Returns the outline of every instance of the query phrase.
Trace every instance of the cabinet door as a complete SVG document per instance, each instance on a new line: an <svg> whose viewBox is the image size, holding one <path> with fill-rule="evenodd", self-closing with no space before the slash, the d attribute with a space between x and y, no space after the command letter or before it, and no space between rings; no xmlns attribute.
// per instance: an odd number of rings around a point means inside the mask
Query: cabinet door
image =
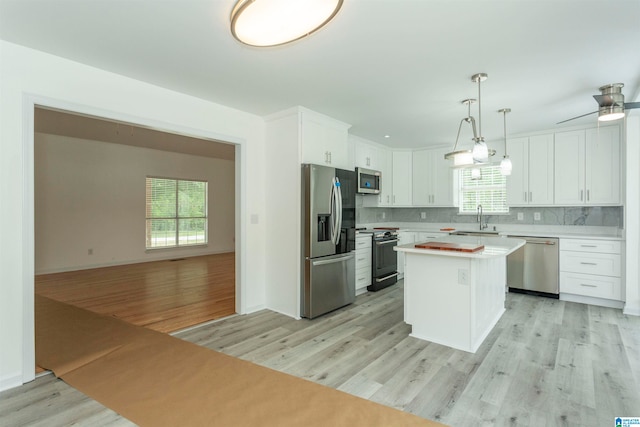
<svg viewBox="0 0 640 427"><path fill-rule="evenodd" d="M550 205L554 204L554 134L541 135L529 137L528 171L529 193L529 204L537 206Z"/></svg>
<svg viewBox="0 0 640 427"><path fill-rule="evenodd" d="M355 166L358 167L366 168L375 170L379 170L377 151L376 147L365 142L359 139L355 139Z"/></svg>
<svg viewBox="0 0 640 427"><path fill-rule="evenodd" d="M412 190L412 153L409 151L394 151L392 155L393 161L393 191L392 204L399 206L411 206Z"/></svg>
<svg viewBox="0 0 640 427"><path fill-rule="evenodd" d="M529 174L529 161L528 157L529 137L512 139L508 141L507 151L512 162L513 169L511 175L507 177L507 206L524 206L528 204L529 196L528 178Z"/></svg>
<svg viewBox="0 0 640 427"><path fill-rule="evenodd" d="M433 192L433 183L432 152L429 150L418 150L413 152L412 157L412 184L413 188L412 195L412 204L415 206L426 206L432 204Z"/></svg>
<svg viewBox="0 0 640 427"><path fill-rule="evenodd" d="M449 162L445 161L444 156L450 149L445 148L431 150L432 180L432 204L436 206L442 206L449 207L455 205L454 188L454 170L450 167Z"/></svg>
<svg viewBox="0 0 640 427"><path fill-rule="evenodd" d="M612 204L620 204L620 179L621 175L620 152L620 128L616 126L609 126L593 129L587 129L586 134L586 203L593 205Z"/></svg>
<svg viewBox="0 0 640 427"><path fill-rule="evenodd" d="M301 132L302 148L302 159L303 163L311 163L336 167L346 169L352 169L349 167L348 144L348 126L344 125L339 122L332 122L327 118L311 114L306 112L302 114Z"/></svg>
<svg viewBox="0 0 640 427"><path fill-rule="evenodd" d="M381 192L379 195L379 206L391 206L393 193L393 162L392 153L390 150L382 149L378 149L378 156L379 168L382 174L381 181Z"/></svg>
<svg viewBox="0 0 640 427"><path fill-rule="evenodd" d="M560 205L580 205L585 203L585 190L584 186L585 178L585 131L560 132L555 134L555 144L554 151L555 155L554 168L554 196L555 204Z"/></svg>

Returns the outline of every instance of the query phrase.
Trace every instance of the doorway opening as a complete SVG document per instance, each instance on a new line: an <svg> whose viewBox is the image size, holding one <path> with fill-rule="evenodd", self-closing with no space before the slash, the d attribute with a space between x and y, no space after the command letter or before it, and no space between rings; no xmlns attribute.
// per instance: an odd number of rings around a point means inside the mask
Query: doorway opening
<svg viewBox="0 0 640 427"><path fill-rule="evenodd" d="M35 292L53 299L163 332L172 332L236 313L237 277L236 239L237 177L236 146L229 143L187 136L124 122L36 106L34 113L34 182ZM206 241L198 240L196 244L148 249L148 200L144 181L151 176L208 182L205 223Z"/></svg>

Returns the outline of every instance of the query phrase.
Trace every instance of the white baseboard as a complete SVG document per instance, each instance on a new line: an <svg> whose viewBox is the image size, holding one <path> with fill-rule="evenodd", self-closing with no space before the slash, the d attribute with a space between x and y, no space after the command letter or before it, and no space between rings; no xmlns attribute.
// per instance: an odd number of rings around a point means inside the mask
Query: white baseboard
<svg viewBox="0 0 640 427"><path fill-rule="evenodd" d="M630 306L629 304L625 304L623 311L623 314L628 315L636 316L640 316L640 306Z"/></svg>
<svg viewBox="0 0 640 427"><path fill-rule="evenodd" d="M0 378L0 392L21 386L23 383L22 378L22 374L19 373L17 374L5 376Z"/></svg>
<svg viewBox="0 0 640 427"><path fill-rule="evenodd" d="M624 302L622 301L604 299L585 296L573 294L564 293L560 293L560 300L585 304L594 305L612 308L618 309L622 309L624 306Z"/></svg>

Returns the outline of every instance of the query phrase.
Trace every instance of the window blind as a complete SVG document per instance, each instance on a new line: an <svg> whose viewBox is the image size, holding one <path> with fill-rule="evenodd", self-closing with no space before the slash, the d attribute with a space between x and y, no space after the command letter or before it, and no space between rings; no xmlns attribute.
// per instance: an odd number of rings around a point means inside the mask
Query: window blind
<svg viewBox="0 0 640 427"><path fill-rule="evenodd" d="M207 244L207 181L181 180L164 178L146 177L146 249L172 247L201 244Z"/></svg>
<svg viewBox="0 0 640 427"><path fill-rule="evenodd" d="M464 168L459 171L459 181L460 185L459 192L460 198L459 213L476 213L478 205L482 205L484 213L508 213L509 211L506 201L506 176L503 176L500 171L500 166L485 166L480 168L481 172L481 178L473 180L471 176L471 169Z"/></svg>

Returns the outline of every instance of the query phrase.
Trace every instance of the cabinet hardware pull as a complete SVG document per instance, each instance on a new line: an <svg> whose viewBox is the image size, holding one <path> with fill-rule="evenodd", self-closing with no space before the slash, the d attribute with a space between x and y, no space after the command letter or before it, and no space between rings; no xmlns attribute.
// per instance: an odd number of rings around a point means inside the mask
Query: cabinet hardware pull
<svg viewBox="0 0 640 427"><path fill-rule="evenodd" d="M533 201L532 200L532 192L529 192L529 202Z"/></svg>
<svg viewBox="0 0 640 427"><path fill-rule="evenodd" d="M584 287L588 287L595 288L598 286L594 285L581 283L580 285Z"/></svg>
<svg viewBox="0 0 640 427"><path fill-rule="evenodd" d="M583 201L584 200L583 195L584 197L584 190L580 190L580 201Z"/></svg>
<svg viewBox="0 0 640 427"><path fill-rule="evenodd" d="M587 201L591 200L590 199L590 191L588 188L587 193Z"/></svg>
<svg viewBox="0 0 640 427"><path fill-rule="evenodd" d="M581 247L588 248L597 248L597 245L581 245Z"/></svg>
<svg viewBox="0 0 640 427"><path fill-rule="evenodd" d="M580 264L585 265L598 265L597 263L587 262L580 262Z"/></svg>
<svg viewBox="0 0 640 427"><path fill-rule="evenodd" d="M527 202L527 193L526 190L523 194L524 201Z"/></svg>

